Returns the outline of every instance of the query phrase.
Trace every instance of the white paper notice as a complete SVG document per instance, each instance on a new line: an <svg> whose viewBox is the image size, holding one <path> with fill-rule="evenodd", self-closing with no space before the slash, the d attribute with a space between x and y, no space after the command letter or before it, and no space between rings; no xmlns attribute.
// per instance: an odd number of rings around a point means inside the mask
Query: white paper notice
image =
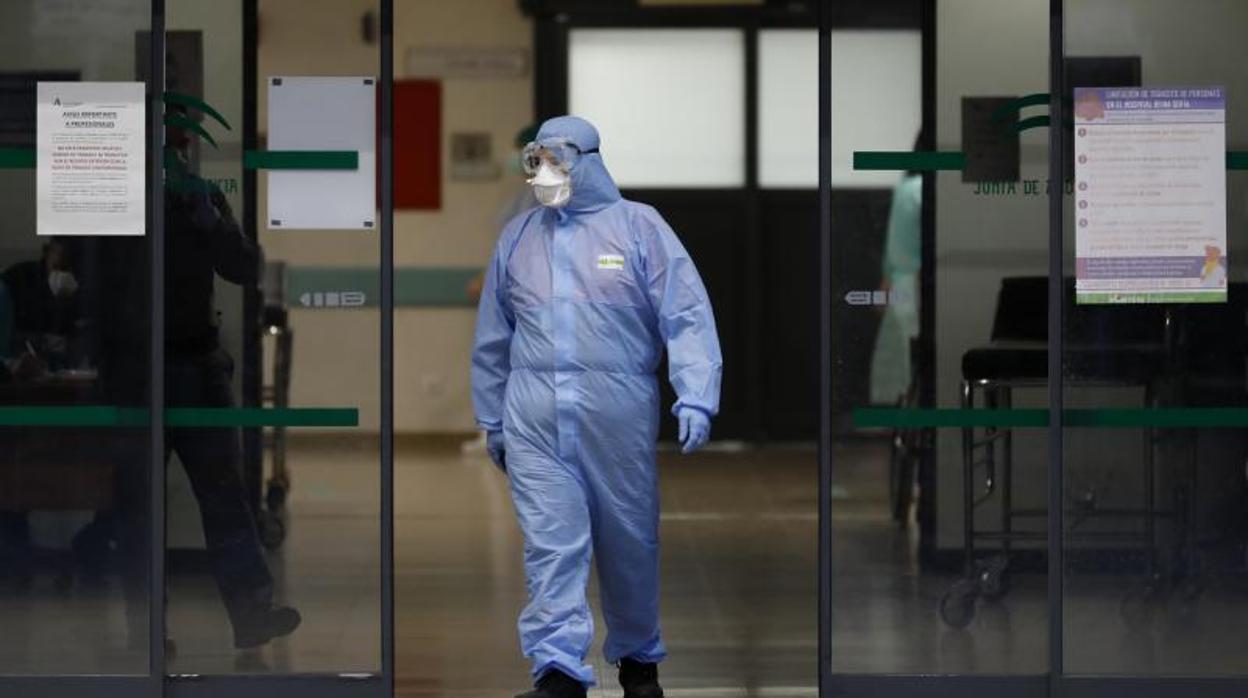
<svg viewBox="0 0 1248 698"><path fill-rule="evenodd" d="M1077 291L1078 303L1148 303L1225 302L1227 295L1225 94L1222 87L1138 88L1075 88L1075 210Z"/></svg>
<svg viewBox="0 0 1248 698"><path fill-rule="evenodd" d="M358 168L354 170L271 170L268 176L268 229L374 229L376 218L376 104L375 79L370 77L271 77L268 86L268 150L273 151L353 151L358 153Z"/></svg>
<svg viewBox="0 0 1248 698"><path fill-rule="evenodd" d="M40 82L37 86L37 235L109 235L143 235L145 230L145 90L143 82Z"/></svg>

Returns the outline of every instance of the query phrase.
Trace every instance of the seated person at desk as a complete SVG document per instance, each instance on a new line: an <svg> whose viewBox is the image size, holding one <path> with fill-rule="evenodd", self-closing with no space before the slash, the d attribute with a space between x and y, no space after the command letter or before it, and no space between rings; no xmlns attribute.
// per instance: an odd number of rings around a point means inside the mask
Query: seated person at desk
<svg viewBox="0 0 1248 698"><path fill-rule="evenodd" d="M72 269L69 247L62 240L52 240L44 245L41 258L17 263L7 268L0 276L0 360L0 381L16 379L25 380L41 377L49 370L66 367L70 362L70 351L79 317L77 298L78 284Z"/></svg>
<svg viewBox="0 0 1248 698"><path fill-rule="evenodd" d="M77 317L76 298L77 282L71 270L68 247L62 241L52 240L44 245L41 259L16 263L0 274L0 382L23 382L43 377L48 373L49 364L64 364L68 357L70 341ZM26 511L0 511L0 566L23 587L30 585L32 544L28 515Z"/></svg>

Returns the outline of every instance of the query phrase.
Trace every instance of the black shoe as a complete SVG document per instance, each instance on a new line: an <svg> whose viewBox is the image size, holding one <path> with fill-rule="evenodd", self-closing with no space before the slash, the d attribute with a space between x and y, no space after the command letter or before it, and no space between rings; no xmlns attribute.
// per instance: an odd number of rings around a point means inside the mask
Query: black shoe
<svg viewBox="0 0 1248 698"><path fill-rule="evenodd" d="M658 682L657 664L639 662L629 659L623 659L619 665L619 681L624 690L624 698L663 698L664 694Z"/></svg>
<svg viewBox="0 0 1248 698"><path fill-rule="evenodd" d="M588 695L585 685L558 670L550 670L541 676L536 683L535 689L525 693L517 695L516 698L584 698Z"/></svg>
<svg viewBox="0 0 1248 698"><path fill-rule="evenodd" d="M272 607L247 614L234 621L234 644L236 649L250 649L262 646L274 639L290 635L301 623L301 616L296 609L288 607Z"/></svg>

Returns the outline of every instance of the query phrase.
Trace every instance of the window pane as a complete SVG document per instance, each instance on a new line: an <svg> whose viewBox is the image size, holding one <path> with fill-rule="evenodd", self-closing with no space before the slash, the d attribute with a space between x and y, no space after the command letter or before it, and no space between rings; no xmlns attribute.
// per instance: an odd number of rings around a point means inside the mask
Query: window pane
<svg viewBox="0 0 1248 698"><path fill-rule="evenodd" d="M620 187L740 187L744 181L744 36L739 30L664 30L576 30L571 33L569 60L569 103L571 112L594 122L602 135L603 157Z"/></svg>
<svg viewBox="0 0 1248 698"><path fill-rule="evenodd" d="M832 36L832 122L834 131L854 137L832 139L832 186L837 187L890 187L896 182L896 173L885 171L852 171L852 150L911 150L918 130L921 113L921 34L917 31L833 31ZM765 187L815 188L818 182L817 127L818 94L815 88L818 69L817 33L810 30L764 30L759 35L759 183Z"/></svg>

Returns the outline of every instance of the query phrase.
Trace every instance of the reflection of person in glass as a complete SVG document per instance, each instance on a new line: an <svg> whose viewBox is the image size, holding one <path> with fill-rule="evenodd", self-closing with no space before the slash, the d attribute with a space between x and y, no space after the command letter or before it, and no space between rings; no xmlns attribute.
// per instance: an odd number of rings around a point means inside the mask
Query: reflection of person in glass
<svg viewBox="0 0 1248 698"><path fill-rule="evenodd" d="M504 227L488 270L480 304L472 366L473 398L479 425L486 430L489 455L508 475L513 500L524 536L529 602L519 620L520 640L538 686L523 698L583 698L596 678L586 660L594 632L586 595L591 559L596 557L607 635L603 653L608 663L617 663L626 698L662 698L656 667L667 655L659 627L658 599L659 505L655 455L660 397L655 372L666 351L683 453L705 445L719 404L722 359L709 297L693 262L672 229L653 208L623 199L598 153L599 137L592 124L571 116L546 121L524 155L539 206L519 214Z"/></svg>
<svg viewBox="0 0 1248 698"><path fill-rule="evenodd" d="M0 383L19 383L29 385L47 375L50 369L63 367L69 362L69 349L77 318L77 281L72 269L68 246L61 240L53 239L43 245L41 258L14 263L0 274ZM22 587L30 586L32 569L32 541L28 513L24 510L0 510L0 577L10 577Z"/></svg>
<svg viewBox="0 0 1248 698"><path fill-rule="evenodd" d="M876 404L896 404L907 392L912 381L911 342L919 335L919 275L921 267L921 235L922 179L919 173L911 171L906 173L894 188L885 240L880 289L888 293L888 303L883 313L872 359L870 378L871 401ZM916 143L916 152L923 141L921 136Z"/></svg>
<svg viewBox="0 0 1248 698"><path fill-rule="evenodd" d="M228 408L234 405L232 390L233 360L220 345L213 298L215 275L235 284L256 284L260 265L260 249L242 233L221 190L192 172L186 151L191 142L185 130L174 125L166 128L165 256L165 393L168 406ZM241 449L238 429L223 427L170 429L166 439L166 452L176 452L185 469L199 504L207 546L213 559L215 577L232 623L236 648L256 647L294 631L301 621L297 610L273 605L274 584L258 538L253 512L247 503L241 472Z"/></svg>

